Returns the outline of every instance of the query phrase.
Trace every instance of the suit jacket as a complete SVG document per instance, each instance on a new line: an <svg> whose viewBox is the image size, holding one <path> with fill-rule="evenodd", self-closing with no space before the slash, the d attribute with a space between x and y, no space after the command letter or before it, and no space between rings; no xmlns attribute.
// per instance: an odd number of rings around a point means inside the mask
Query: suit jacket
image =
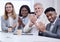
<svg viewBox="0 0 60 42"><path fill-rule="evenodd" d="M48 31L50 30L51 23L47 24L46 28L46 32L42 33L43 35L44 36L56 38L60 38L60 19L59 17L56 21L54 26L52 32Z"/></svg>
<svg viewBox="0 0 60 42"><path fill-rule="evenodd" d="M7 32L8 30L9 25L10 26L8 18L6 21L2 15L1 20L1 25L2 31L3 31ZM17 23L17 17L14 21L13 19L13 24L16 23ZM16 29L11 30L14 31ZM11 20L11 22L12 22L12 21Z"/></svg>

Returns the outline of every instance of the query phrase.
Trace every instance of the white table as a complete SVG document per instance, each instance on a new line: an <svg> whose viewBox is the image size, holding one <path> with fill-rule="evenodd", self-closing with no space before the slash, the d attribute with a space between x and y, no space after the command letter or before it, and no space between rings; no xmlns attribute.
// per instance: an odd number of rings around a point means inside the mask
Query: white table
<svg viewBox="0 0 60 42"><path fill-rule="evenodd" d="M21 36L17 35L9 34L11 35L10 38L6 37L10 35L7 33L0 32L0 42L60 42L60 39L51 38L39 36L27 35L19 35Z"/></svg>

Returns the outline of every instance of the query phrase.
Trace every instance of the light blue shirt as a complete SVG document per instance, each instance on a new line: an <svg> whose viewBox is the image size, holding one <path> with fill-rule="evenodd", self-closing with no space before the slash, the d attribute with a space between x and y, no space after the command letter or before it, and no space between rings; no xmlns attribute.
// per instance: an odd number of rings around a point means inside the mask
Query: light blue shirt
<svg viewBox="0 0 60 42"><path fill-rule="evenodd" d="M3 16L1 18L1 27L2 31L8 31L8 28L10 25L9 19L5 20ZM13 24L17 24L17 18L13 20ZM11 31L14 31L15 27L14 29ZM12 21L11 20L11 22L12 22Z"/></svg>
<svg viewBox="0 0 60 42"><path fill-rule="evenodd" d="M21 18L23 23L24 23L26 26L29 21L29 17L28 16L24 18L23 17L19 17ZM21 26L22 32L25 32L22 30L25 28Z"/></svg>
<svg viewBox="0 0 60 42"><path fill-rule="evenodd" d="M23 18L24 17L21 18L24 24L26 25L28 23L29 19L28 15L27 17Z"/></svg>

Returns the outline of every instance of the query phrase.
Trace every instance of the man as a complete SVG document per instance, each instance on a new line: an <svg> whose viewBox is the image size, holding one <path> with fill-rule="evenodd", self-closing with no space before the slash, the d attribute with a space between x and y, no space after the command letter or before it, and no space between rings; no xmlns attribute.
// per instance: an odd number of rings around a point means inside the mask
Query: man
<svg viewBox="0 0 60 42"><path fill-rule="evenodd" d="M43 14L43 10L45 10L43 9L43 5L41 3L36 3L34 4L34 12L36 13L32 15L30 15L30 20L28 24L25 26L25 28L24 28L24 32L32 33L33 35L38 35L39 29L37 28L38 22L40 22L41 21L45 23L47 23L45 22L46 19L48 21L47 18L45 17L45 14ZM44 19L45 18L45 19Z"/></svg>
<svg viewBox="0 0 60 42"><path fill-rule="evenodd" d="M60 38L60 20L57 16L57 14L54 8L50 7L46 9L45 12L44 12L50 22L51 23L47 24L46 28L44 24L40 22L39 26L38 27L43 34L45 36L49 37Z"/></svg>

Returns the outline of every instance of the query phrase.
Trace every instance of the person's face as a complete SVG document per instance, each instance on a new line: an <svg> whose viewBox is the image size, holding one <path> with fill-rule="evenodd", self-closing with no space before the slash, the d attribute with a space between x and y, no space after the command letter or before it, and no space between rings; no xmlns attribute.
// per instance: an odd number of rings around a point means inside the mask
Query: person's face
<svg viewBox="0 0 60 42"><path fill-rule="evenodd" d="M36 15L41 15L43 11L43 7L39 5L35 5L37 6L34 6L34 10Z"/></svg>
<svg viewBox="0 0 60 42"><path fill-rule="evenodd" d="M13 5L7 4L6 7L6 11L7 13L11 13L13 9L12 6Z"/></svg>
<svg viewBox="0 0 60 42"><path fill-rule="evenodd" d="M56 12L52 11L48 12L47 11L46 15L48 19L51 23L53 23L57 16Z"/></svg>
<svg viewBox="0 0 60 42"><path fill-rule="evenodd" d="M23 9L22 7L21 14L24 18L25 17L28 15L28 10L24 7Z"/></svg>

